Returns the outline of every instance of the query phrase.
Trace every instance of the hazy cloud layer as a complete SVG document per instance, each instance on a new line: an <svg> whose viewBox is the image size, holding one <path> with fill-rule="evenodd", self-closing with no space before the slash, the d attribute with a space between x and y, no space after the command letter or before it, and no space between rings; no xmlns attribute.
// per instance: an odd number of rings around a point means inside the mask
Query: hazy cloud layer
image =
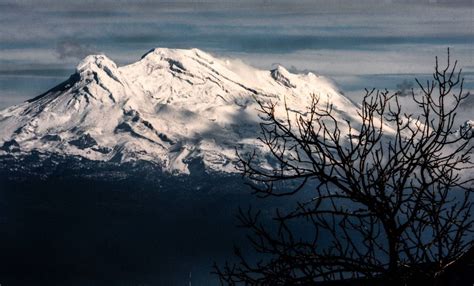
<svg viewBox="0 0 474 286"><path fill-rule="evenodd" d="M97 51L92 49L90 45L86 44L84 44L75 40L63 40L57 43L56 49L59 59L63 60L67 58L72 58L81 59L88 55L93 54Z"/></svg>
<svg viewBox="0 0 474 286"><path fill-rule="evenodd" d="M331 1L268 1L205 1L201 0L177 1L118 0L98 1L51 0L47 1L0 1L0 98L17 94L27 94L32 97L50 87L48 79L34 86L38 89L24 88L31 79L41 82L41 78L66 78L79 59L91 53L105 53L119 64L126 64L137 60L144 53L154 47L188 48L195 47L220 55L243 58L247 62L262 68L270 68L273 63L279 62L295 71L312 71L332 77L348 94L369 84L377 85L388 84L393 87L417 74L428 74L431 70L435 55L443 55L447 46L452 48L454 56L461 59L466 72L474 72L473 53L474 36L473 3L467 0L451 1L444 0L408 1L397 0ZM10 79L17 74L16 85L6 84L5 75ZM371 82L364 82L371 75Z"/></svg>

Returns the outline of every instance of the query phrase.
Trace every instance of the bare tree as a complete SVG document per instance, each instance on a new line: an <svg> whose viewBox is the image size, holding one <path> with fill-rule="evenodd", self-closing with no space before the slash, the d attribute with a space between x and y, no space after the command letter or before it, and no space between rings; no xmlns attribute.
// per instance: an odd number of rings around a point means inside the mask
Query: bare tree
<svg viewBox="0 0 474 286"><path fill-rule="evenodd" d="M313 96L312 103L305 113L287 110L287 118L283 121L275 115L276 102L259 102L263 117L261 141L267 146L278 166L270 170L259 165L255 154L240 154L241 171L250 181L255 194L261 197L290 196L309 191L312 198L300 202L290 211L276 211L274 218L278 227L270 228L261 222L259 212L240 210L239 219L242 226L251 230L250 241L254 250L262 256L256 263L249 260L236 248L238 263L216 266L216 272L224 284L271 285L298 285L329 281L351 280L392 282L396 285L422 279L434 283L445 268L472 247L472 178L468 172L474 167L470 157L473 150L470 133L456 125L456 110L470 94L463 91L463 79L455 61L451 63L448 49L447 65L441 69L437 58L432 80L422 84L417 80L419 90L411 90L412 101L419 107L420 113L408 114L403 112L397 93L391 94L387 91L367 90L358 113L359 122L343 120L335 116L331 104L322 104L317 96ZM304 232L295 232L295 225L304 224ZM292 188L281 188L282 184Z"/></svg>

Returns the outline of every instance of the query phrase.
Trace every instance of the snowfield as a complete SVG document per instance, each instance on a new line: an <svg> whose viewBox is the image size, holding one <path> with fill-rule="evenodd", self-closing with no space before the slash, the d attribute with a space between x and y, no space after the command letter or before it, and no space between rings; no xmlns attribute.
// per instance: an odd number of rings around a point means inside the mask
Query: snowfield
<svg viewBox="0 0 474 286"><path fill-rule="evenodd" d="M185 50L158 48L147 53L137 62L120 68L105 55L91 55L82 60L68 80L39 96L21 104L0 111L0 155L10 154L23 155L34 151L39 153L82 157L95 161L128 162L142 160L155 163L171 173L189 173L188 163L197 159L202 161L206 169L223 172L235 172L236 149L244 152L256 149L265 152L257 138L260 134L259 117L256 100L270 101L283 103L284 99L291 110L304 110L310 103L312 94L320 96L322 105L328 100L334 105L334 111L342 119L356 119L356 106L339 92L329 80L311 73L305 74L293 74L280 66L273 70L259 70L234 59L217 58L198 49ZM282 104L277 110L278 116L286 116Z"/></svg>

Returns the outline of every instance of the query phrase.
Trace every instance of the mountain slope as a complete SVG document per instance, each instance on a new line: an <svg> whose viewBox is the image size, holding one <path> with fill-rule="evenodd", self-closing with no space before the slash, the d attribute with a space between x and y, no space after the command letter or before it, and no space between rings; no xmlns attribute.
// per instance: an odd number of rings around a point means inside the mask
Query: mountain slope
<svg viewBox="0 0 474 286"><path fill-rule="evenodd" d="M188 163L196 159L202 160L206 168L217 171L234 172L235 149L244 150L262 149L257 139L260 128L256 100L286 101L290 108L303 111L309 103L313 93L319 95L323 102L327 100L334 104L335 112L346 118L355 113L355 106L335 89L329 81L313 74L292 74L282 67L269 71L255 69L237 60L217 58L197 49L181 50L158 48L147 53L136 63L120 67L104 55L87 56L76 68L76 73L63 83L38 97L0 112L0 154L27 154L33 151L42 153L84 157L90 160L121 162L143 160L155 163L172 172L189 173ZM278 111L283 117L284 113L281 107Z"/></svg>

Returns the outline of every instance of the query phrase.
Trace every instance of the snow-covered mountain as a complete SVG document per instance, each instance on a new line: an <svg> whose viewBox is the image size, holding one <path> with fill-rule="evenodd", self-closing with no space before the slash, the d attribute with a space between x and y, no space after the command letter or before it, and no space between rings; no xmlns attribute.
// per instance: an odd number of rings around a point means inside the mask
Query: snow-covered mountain
<svg viewBox="0 0 474 286"><path fill-rule="evenodd" d="M87 57L77 66L76 71L69 79L38 97L0 112L0 154L24 155L34 151L46 155L50 154L82 157L90 160L120 162L143 160L155 163L172 172L189 173L188 163L199 158L209 170L234 172L235 150L263 150L257 139L260 131L256 100L286 101L291 109L302 110L309 104L312 94L320 95L322 101L329 100L334 104L334 112L343 113L345 118L355 114L355 106L346 98L325 78L312 74L292 74L281 66L269 71L256 69L238 60L217 58L197 49L185 50L157 48L144 55L138 62L120 68L105 55L92 55ZM285 114L280 107L281 117Z"/></svg>

